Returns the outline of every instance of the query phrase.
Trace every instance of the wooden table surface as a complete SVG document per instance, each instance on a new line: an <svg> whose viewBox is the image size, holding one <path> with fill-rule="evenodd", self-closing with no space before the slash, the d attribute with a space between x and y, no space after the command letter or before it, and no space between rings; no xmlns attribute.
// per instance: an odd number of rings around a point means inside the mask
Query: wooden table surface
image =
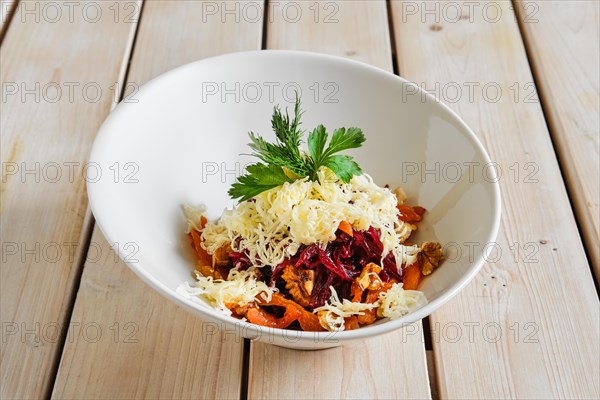
<svg viewBox="0 0 600 400"><path fill-rule="evenodd" d="M56 1L2 0L1 51L1 237L2 241L0 391L1 398L114 399L147 398L452 398L456 399L507 398L600 398L599 215L599 1L592 1L244 1ZM426 319L400 331L339 348L315 352L301 352L238 339L230 332L206 329L204 322L156 294L119 261L95 224L89 209L84 177L85 162L99 126L118 101L146 81L170 69L192 61L224 53L260 49L298 49L333 54L358 60L400 75L433 92L468 122L485 146L500 170L503 212L497 253L462 293Z"/></svg>

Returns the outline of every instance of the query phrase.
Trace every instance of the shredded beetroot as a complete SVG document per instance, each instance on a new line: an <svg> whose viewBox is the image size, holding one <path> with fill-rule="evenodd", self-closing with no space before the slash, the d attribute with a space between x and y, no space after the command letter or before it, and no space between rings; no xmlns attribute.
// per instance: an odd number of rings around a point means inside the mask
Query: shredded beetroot
<svg viewBox="0 0 600 400"><path fill-rule="evenodd" d="M382 260L383 244L381 243L379 230L370 227L367 231L354 231L352 236L338 230L336 239L328 244L325 249L316 244L301 246L296 255L287 259L272 269L264 268L265 276L271 284L276 286L281 292L285 293L285 283L279 279L286 265L290 265L304 269L310 269L315 271L315 280L308 308L312 309L324 305L331 295L330 286L333 285L340 296L344 298L350 294L350 286L354 278L358 277L365 265L372 262L382 266L381 277L386 283L391 278L402 281L394 256L390 253ZM245 270L252 265L248 256L244 253L231 252L230 257L234 265Z"/></svg>
<svg viewBox="0 0 600 400"><path fill-rule="evenodd" d="M242 270L245 270L251 266L252 264L248 256L245 252L230 252L229 255L230 260L233 266Z"/></svg>
<svg viewBox="0 0 600 400"><path fill-rule="evenodd" d="M338 287L341 282L336 279L336 275L332 274L325 268L317 268L316 271L316 278L309 306L310 310L324 305L331 295L330 286L334 285L334 286Z"/></svg>
<svg viewBox="0 0 600 400"><path fill-rule="evenodd" d="M305 246L301 252L299 257L295 264L296 267L305 266L309 264L311 259L316 255L318 251L318 247L313 245L314 246Z"/></svg>

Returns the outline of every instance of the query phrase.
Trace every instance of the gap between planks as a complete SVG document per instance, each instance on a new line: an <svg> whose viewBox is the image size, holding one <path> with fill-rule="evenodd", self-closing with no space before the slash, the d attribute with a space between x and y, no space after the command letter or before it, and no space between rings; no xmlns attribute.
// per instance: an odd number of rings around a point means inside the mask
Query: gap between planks
<svg viewBox="0 0 600 400"><path fill-rule="evenodd" d="M79 243L81 243L75 263L77 268L73 280L73 286L66 312L66 319L69 323L65 326L70 326L77 296L81 283L84 267L91 243L95 225L95 220L90 207L88 203L86 216L82 230L82 237ZM120 103L123 99L131 60L133 53L145 3L144 0L139 0L139 15L136 21L134 29L131 29L126 52L121 63L121 69L117 79L119 91L117 97ZM53 392L63 352L68 334L68 330L63 330L62 335L59 339L59 352L53 364L51 374L54 378L49 386L48 390L45 397L50 398ZM113 104L111 111L115 108L117 104Z"/></svg>
<svg viewBox="0 0 600 400"><path fill-rule="evenodd" d="M599 171L598 138L600 127L599 91L598 80L591 82L586 74L597 75L599 52L597 47L598 23L598 4L591 0L586 0L560 5L576 9L555 24L554 18L558 18L557 1L548 1L544 3L519 0L512 0L521 34L546 123L577 225L595 281L596 290L600 295L600 260L598 202L600 176ZM584 14L584 21L576 29L578 38L568 37L574 41L578 39L580 43L572 43L570 48L561 47L564 43L551 36L556 33L552 29L570 29L565 34L573 34L572 27L568 25L574 14ZM584 101L581 95L591 91L596 98L594 104L590 105L591 101ZM549 47L538 39L545 33L549 35L544 39L553 41L553 46ZM553 71L559 72L564 81L570 83L568 88L558 79ZM573 81L573 68L584 69ZM596 38L581 35L590 34L595 27ZM557 56L557 47L561 54ZM584 88L582 82L589 86ZM589 144L590 139L596 143ZM580 150L587 147L585 151Z"/></svg>
<svg viewBox="0 0 600 400"><path fill-rule="evenodd" d="M249 387L249 398L302 398L314 396L321 398L354 396L365 397L407 397L430 398L432 390L428 375L427 358L423 341L423 329L420 321L405 329L356 343L348 344L340 348L308 352L280 348L260 343L251 343ZM339 20L337 24L323 24L313 23L307 17L294 24L286 23L276 16L270 17L263 34L263 48L314 51L350 58L374 65L390 72L394 71L395 58L392 51L388 10L389 4L385 1L346 1L336 2ZM360 373L359 362L367 369ZM328 384L315 385L317 379ZM304 8L303 15L310 15L310 11ZM391 369L395 371L392 379L389 373ZM300 4L307 7L313 3ZM412 334L406 334L410 327Z"/></svg>
<svg viewBox="0 0 600 400"><path fill-rule="evenodd" d="M51 187L40 181L15 180L3 182L2 232L23 246L62 243L77 245L67 259L49 260L44 257L3 262L3 284L3 322L12 314L12 324L54 324L62 328L57 330L56 339L48 340L37 336L34 341L7 337L2 349L2 393L9 397L44 397L51 389L66 333L65 324L70 318L69 310L74 298L82 260L85 256L91 228L91 215L88 210L82 175L72 182L58 181ZM25 2L2 3L2 8L15 12L2 21L4 33L2 44L3 55L11 54L3 59L3 81L26 84L49 79L56 83L63 79L79 82L94 79L96 84L107 86L122 77L122 57L130 51L131 26L121 22L103 21L94 25L80 20L68 23L63 19L52 23L48 21L16 20L14 16ZM4 112L1 125L10 128L3 132L3 141L13 140L13 148L18 147L20 151L9 154L16 161L38 163L63 160L84 162L91 142L90 132L95 129L112 105L112 97L106 98L96 103L82 101L75 105L39 100L32 107L24 100L16 107L11 100L3 103L3 108L17 107L23 114L30 106L32 114L39 114L37 119L15 117L18 113ZM91 43L99 43L100 36L108 42L95 53L86 48L81 51L84 58L78 59L69 40L76 40L77 35L91 39ZM45 141L54 139L71 140L70 135L77 139L53 153ZM52 52L36 51L54 35L57 39ZM97 58L100 65L96 75L90 61ZM49 266L53 267L52 277L43 270ZM65 121L53 118L59 110ZM29 232L23 237L23 227L30 225ZM53 72L52 77L47 79L47 71ZM28 69L17 67L29 63ZM46 117L44 125L36 123ZM37 43L28 39L35 34L34 39ZM40 223L40 219L46 218L45 223ZM69 37L69 30L75 33Z"/></svg>
<svg viewBox="0 0 600 400"><path fill-rule="evenodd" d="M0 47L2 42L14 15L14 13L18 6L20 0L0 0Z"/></svg>
<svg viewBox="0 0 600 400"><path fill-rule="evenodd" d="M474 129L494 159L506 167L515 160L538 162L543 180L534 185L505 178L501 182L503 201L502 226L496 243L507 252L499 261L486 263L481 271L463 291L430 317L436 331L434 343L440 396L454 398L544 397L598 397L598 320L597 297L580 240L540 108L536 104L518 103L506 96L495 103L488 101L472 101L463 96L460 101L450 104ZM392 2L395 20L404 19L396 31L400 71L407 78L427 85L448 83L495 82L507 92L516 79L520 85L532 79L509 2L486 2L501 8L504 19L491 23L475 15L464 14L459 21L424 21L425 14L403 15L403 6L415 2ZM501 327L504 333L497 343L489 343L479 334L473 339L463 331L459 341L440 340L440 327L475 325L484 326L489 323ZM535 262L511 255L508 246L523 244L528 241L538 244ZM554 208L550 214L532 204L547 204L544 199L551 199ZM522 338L526 326L536 329L533 341ZM572 309L567 305L574 302L590 306L586 309ZM515 326L521 329L521 336L511 336Z"/></svg>
<svg viewBox="0 0 600 400"><path fill-rule="evenodd" d="M208 335L201 332L206 325L196 316L166 300L140 280L123 263L109 258L95 263L89 260L84 269L82 284L73 314L76 321L93 318L102 323L133 321L142 328L139 333L143 337L134 344L125 345L108 343L92 345L82 341L66 344L53 395L57 398L72 397L106 398L147 397L240 397L243 343L226 341L228 334ZM151 1L146 4L143 11L144 21L140 25L127 81L141 84L170 69L196 60L228 52L257 49L261 46L259 25L239 23L224 24L214 18L204 24L197 24L202 15L201 3L184 1ZM109 248L97 226L92 237L108 254ZM164 20L177 21L165 34ZM133 359L140 360L135 369L126 367ZM94 374L97 369L104 370L102 374ZM131 379L122 379L125 373ZM134 299L143 299L142 304Z"/></svg>

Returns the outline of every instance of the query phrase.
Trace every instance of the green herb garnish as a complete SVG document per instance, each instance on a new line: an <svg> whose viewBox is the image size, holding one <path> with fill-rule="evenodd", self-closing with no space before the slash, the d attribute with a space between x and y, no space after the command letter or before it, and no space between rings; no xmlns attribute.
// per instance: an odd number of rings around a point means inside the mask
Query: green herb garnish
<svg viewBox="0 0 600 400"><path fill-rule="evenodd" d="M247 173L243 176L239 177L237 182L232 185L228 192L231 197L240 201L245 201L263 192L283 184L307 177L314 181L318 179L317 173L321 167L325 166L332 170L342 182L348 183L354 175L358 175L362 173L361 169L351 156L336 154L342 151L360 147L366 139L362 132L359 128L339 128L335 130L327 147L328 133L323 125L318 126L308 135L308 154L300 149L304 132L299 129L301 114L300 101L297 97L294 110L294 118L290 120L286 110L285 117L278 106L274 107L272 119L272 127L276 135L276 143L270 143L253 132L248 133L252 142L248 145L253 151L252 155L260 159L263 163L256 163L246 167Z"/></svg>

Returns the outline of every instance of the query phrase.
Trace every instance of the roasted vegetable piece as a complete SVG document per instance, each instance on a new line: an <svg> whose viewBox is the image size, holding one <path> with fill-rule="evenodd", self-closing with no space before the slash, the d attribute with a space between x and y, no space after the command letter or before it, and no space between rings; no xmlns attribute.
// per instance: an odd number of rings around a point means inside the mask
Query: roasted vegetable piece
<svg viewBox="0 0 600 400"><path fill-rule="evenodd" d="M420 222L426 210L425 208L418 206L412 207L405 205L399 204L397 207L399 212L398 217L401 220L409 223Z"/></svg>
<svg viewBox="0 0 600 400"><path fill-rule="evenodd" d="M259 307L249 308L245 315L249 321L255 324L267 327L276 328L285 328L298 319L300 315L300 311L298 309L291 307L287 307L285 313L282 318L277 318Z"/></svg>
<svg viewBox="0 0 600 400"><path fill-rule="evenodd" d="M218 268L216 268L211 265L207 265L199 260L196 265L196 272L205 277L211 276L215 279L227 279L227 274L223 271Z"/></svg>
<svg viewBox="0 0 600 400"><path fill-rule="evenodd" d="M353 315L354 316L352 316L345 318L344 327L345 330L349 330L358 329L360 326L358 322L358 317Z"/></svg>
<svg viewBox="0 0 600 400"><path fill-rule="evenodd" d="M317 315L304 309L304 308L297 303L291 300L286 299L281 295L277 293L274 293L270 301L261 300L260 305L279 306L287 308L294 308L300 312L298 319L299 323L303 331L321 331L325 330L321 327Z"/></svg>
<svg viewBox="0 0 600 400"><path fill-rule="evenodd" d="M215 251L213 255L213 265L219 267L225 267L229 265L229 254L232 250L230 245L224 245L226 246L222 246Z"/></svg>
<svg viewBox="0 0 600 400"><path fill-rule="evenodd" d="M358 282L355 280L352 284L350 289L351 293L351 301L354 302L361 302L362 296L364 291Z"/></svg>
<svg viewBox="0 0 600 400"><path fill-rule="evenodd" d="M347 234L352 237L353 235L353 230L352 226L349 222L345 221L341 221L337 229Z"/></svg>
<svg viewBox="0 0 600 400"><path fill-rule="evenodd" d="M389 290L393 285L396 281L394 278L389 281L384 283L382 287L376 290L369 290L366 299L366 303L373 303L377 301L380 293ZM377 317L377 310L375 307L374 309L368 310L363 311L364 315L357 316L358 323L362 326L371 324L376 321Z"/></svg>
<svg viewBox="0 0 600 400"><path fill-rule="evenodd" d="M403 289L408 290L417 290L421 279L423 275L422 274L420 262L416 262L408 266L403 269Z"/></svg>
<svg viewBox="0 0 600 400"><path fill-rule="evenodd" d="M213 258L201 245L202 238L201 237L201 231L192 229L189 233L193 248L197 256L196 271L203 276L211 276L216 279L224 279L228 276L225 271L220 271L214 267ZM200 221L200 225L203 230L207 222L206 218L202 216Z"/></svg>
<svg viewBox="0 0 600 400"><path fill-rule="evenodd" d="M320 324L317 316L311 312L304 310L298 319L299 323L303 331L323 331L324 329Z"/></svg>
<svg viewBox="0 0 600 400"><path fill-rule="evenodd" d="M213 264L212 256L207 253L201 246L201 232L194 229L189 232L192 243L193 248L197 256L199 262L204 265L208 265L212 266ZM206 218L202 216L201 223L202 229L206 224Z"/></svg>
<svg viewBox="0 0 600 400"><path fill-rule="evenodd" d="M363 311L364 315L358 315L357 317L357 321L361 326L368 325L369 325L375 322L377 317L376 313L377 309L369 309L371 310L367 310Z"/></svg>
<svg viewBox="0 0 600 400"><path fill-rule="evenodd" d="M363 313L365 314L357 316L357 320L360 325L368 325L374 323L377 317L376 314L377 309L364 310ZM373 303L378 300L379 290L370 290L367 294L366 303Z"/></svg>

